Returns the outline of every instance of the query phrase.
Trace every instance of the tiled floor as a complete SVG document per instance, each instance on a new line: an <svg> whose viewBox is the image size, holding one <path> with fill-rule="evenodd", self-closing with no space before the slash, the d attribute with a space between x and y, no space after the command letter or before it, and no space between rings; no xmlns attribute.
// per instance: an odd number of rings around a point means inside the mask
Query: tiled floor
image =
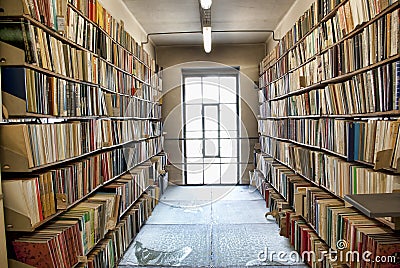
<svg viewBox="0 0 400 268"><path fill-rule="evenodd" d="M120 263L120 268L133 267L148 267L153 266L164 267L173 266L196 267L233 267L256 266L288 266L307 267L291 260L289 254L292 250L287 239L280 236L278 226L274 221L266 220L263 215L268 211L260 194L252 188L245 186L170 186L144 227L142 229ZM260 252L267 252L270 257L272 251L278 252L283 251L287 255L281 259L275 258L264 260Z"/></svg>

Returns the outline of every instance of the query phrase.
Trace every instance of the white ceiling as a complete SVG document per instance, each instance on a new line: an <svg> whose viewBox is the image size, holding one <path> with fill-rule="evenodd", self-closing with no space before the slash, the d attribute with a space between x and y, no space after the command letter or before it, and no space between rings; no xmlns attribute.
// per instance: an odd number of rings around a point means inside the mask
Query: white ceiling
<svg viewBox="0 0 400 268"><path fill-rule="evenodd" d="M296 0L214 0L211 9L212 13L211 18L212 29L217 31L248 30L271 30L275 28L291 6ZM129 9L147 33L153 33L201 31L199 5L198 0L123 0ZM261 43L266 41L270 34L266 33L216 33L212 33L213 43L217 44L234 43ZM202 34L193 34L153 35L149 38L158 46L167 45L202 45Z"/></svg>

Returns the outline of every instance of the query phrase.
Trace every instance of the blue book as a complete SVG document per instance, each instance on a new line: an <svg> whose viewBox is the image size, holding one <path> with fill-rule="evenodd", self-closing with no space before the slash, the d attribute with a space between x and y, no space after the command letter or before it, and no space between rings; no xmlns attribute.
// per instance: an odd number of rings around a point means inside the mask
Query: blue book
<svg viewBox="0 0 400 268"><path fill-rule="evenodd" d="M1 70L2 77L1 82L2 91L8 93L26 101L27 100L26 93L26 72L25 68L15 67L2 67Z"/></svg>
<svg viewBox="0 0 400 268"><path fill-rule="evenodd" d="M359 157L359 153L360 131L360 124L357 122L355 122L354 125L354 148L354 160L360 160Z"/></svg>

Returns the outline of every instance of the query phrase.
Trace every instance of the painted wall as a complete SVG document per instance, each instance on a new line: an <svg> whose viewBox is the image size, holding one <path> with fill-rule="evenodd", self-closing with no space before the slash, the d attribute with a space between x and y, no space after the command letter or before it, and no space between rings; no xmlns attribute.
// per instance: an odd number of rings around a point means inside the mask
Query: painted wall
<svg viewBox="0 0 400 268"><path fill-rule="evenodd" d="M294 24L315 1L316 0L297 0L292 6L284 17L278 25L275 30L275 37L278 39L282 38L293 26ZM267 41L267 52L271 51L277 44L277 42L271 39L272 37Z"/></svg>
<svg viewBox="0 0 400 268"><path fill-rule="evenodd" d="M259 73L258 69L259 63L264 56L265 46L261 44L253 45L235 45L213 46L213 51L209 54L204 53L202 46L163 47L156 48L157 60L160 66L164 67L163 80L163 119L165 123L164 131L167 132L165 146L166 151L170 154L170 160L177 165L176 169L171 170L170 178L176 183L180 183L183 179L179 170L183 167L176 163L182 163L181 151L182 145L176 139L181 137L182 116L181 107L182 100L181 95L181 82L182 77L181 70L183 68L215 67L230 66L239 66L241 72L240 76L241 120L244 124L241 130L243 136L246 132L248 137L257 137L257 122L256 117L258 113L258 98L255 86L254 81L258 81ZM250 140L250 144L242 143L242 149L241 162L252 161L252 149L256 140ZM242 168L245 172L244 183L248 178L248 170L252 168L246 164Z"/></svg>
<svg viewBox="0 0 400 268"><path fill-rule="evenodd" d="M144 30L142 26L141 26L122 0L100 0L100 2L103 6L111 15L117 19L124 21L124 26L126 31L134 38L136 42L140 43L146 41L146 37L147 33ZM155 58L154 47L151 43L144 45L144 48L148 54L149 53L152 58Z"/></svg>

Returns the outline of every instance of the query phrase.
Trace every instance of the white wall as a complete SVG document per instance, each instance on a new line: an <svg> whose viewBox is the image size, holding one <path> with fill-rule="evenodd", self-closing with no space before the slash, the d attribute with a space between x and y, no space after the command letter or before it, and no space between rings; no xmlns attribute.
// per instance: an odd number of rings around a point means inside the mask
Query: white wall
<svg viewBox="0 0 400 268"><path fill-rule="evenodd" d="M258 81L259 75L258 65L264 56L265 47L261 44L253 45L228 45L220 46L214 45L211 54L205 54L202 46L160 47L156 48L157 60L160 66L164 67L163 80L163 118L166 123L164 129L167 133L166 138L180 138L180 129L182 125L182 119L181 106L182 102L181 95L181 69L190 67L195 68L204 67L239 66L241 72L240 76L241 120L244 124L242 128L242 134L247 132L247 137L257 137L257 123L256 116L258 113L258 101L257 90L254 89L254 81ZM166 150L170 155L171 161L175 163L182 162L180 150L181 144L177 142L166 141L165 146ZM248 152L251 153L254 141L253 140L251 145L243 143L242 158L243 163L249 159ZM251 168L246 165L243 170ZM180 176L174 172L174 176ZM246 170L245 175L249 173Z"/></svg>
<svg viewBox="0 0 400 268"><path fill-rule="evenodd" d="M141 26L122 0L100 0L100 2L103 6L112 16L118 20L123 20L125 29L140 45L141 42L145 42L147 33L144 30L142 26ZM151 43L144 45L144 48L149 55L153 58L155 58L154 47Z"/></svg>
<svg viewBox="0 0 400 268"><path fill-rule="evenodd" d="M296 21L303 15L305 11L309 9L311 5L316 1L314 0L297 0L292 6L284 17L278 25L274 31L275 33L275 38L280 39L291 29ZM276 46L278 42L274 41L271 36L271 38L267 41L267 54Z"/></svg>

